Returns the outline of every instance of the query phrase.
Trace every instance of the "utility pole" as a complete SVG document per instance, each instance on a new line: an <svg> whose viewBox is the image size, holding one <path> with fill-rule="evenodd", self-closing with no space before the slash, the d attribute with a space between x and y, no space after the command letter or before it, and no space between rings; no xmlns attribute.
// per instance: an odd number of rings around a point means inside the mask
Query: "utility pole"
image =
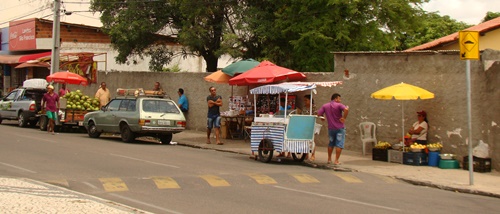
<svg viewBox="0 0 500 214"><path fill-rule="evenodd" d="M50 74L52 74L59 71L60 58L60 5L60 0L54 0L54 8L53 33L52 31L53 44L51 54L51 65Z"/></svg>

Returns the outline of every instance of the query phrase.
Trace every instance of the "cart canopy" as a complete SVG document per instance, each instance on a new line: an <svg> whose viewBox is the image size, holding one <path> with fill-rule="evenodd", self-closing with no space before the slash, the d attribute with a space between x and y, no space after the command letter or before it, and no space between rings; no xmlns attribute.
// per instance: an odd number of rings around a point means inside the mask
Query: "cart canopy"
<svg viewBox="0 0 500 214"><path fill-rule="evenodd" d="M273 84L261 86L251 89L250 92L252 94L272 94L289 93L301 91L311 90L316 88L316 86L320 86L327 87L335 86L343 83L340 81L333 81L331 82L288 82L277 84Z"/></svg>

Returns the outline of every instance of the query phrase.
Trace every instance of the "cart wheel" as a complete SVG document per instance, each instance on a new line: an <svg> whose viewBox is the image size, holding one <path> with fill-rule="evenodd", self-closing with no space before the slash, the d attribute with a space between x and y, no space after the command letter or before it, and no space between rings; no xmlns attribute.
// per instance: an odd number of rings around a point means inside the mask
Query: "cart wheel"
<svg viewBox="0 0 500 214"><path fill-rule="evenodd" d="M267 163L272 159L273 153L274 148L273 147L272 141L269 139L262 139L260 143L258 148L258 152L259 158L262 162Z"/></svg>
<svg viewBox="0 0 500 214"><path fill-rule="evenodd" d="M307 153L292 153L292 156L295 161L299 162L303 162L305 159L307 155Z"/></svg>

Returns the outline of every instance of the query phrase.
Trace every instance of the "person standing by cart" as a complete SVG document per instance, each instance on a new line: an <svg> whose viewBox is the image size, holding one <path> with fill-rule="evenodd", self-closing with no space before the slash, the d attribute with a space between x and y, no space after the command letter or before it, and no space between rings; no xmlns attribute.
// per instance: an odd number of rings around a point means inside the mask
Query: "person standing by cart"
<svg viewBox="0 0 500 214"><path fill-rule="evenodd" d="M332 164L332 157L333 150L335 147L336 155L334 165L340 165L339 158L344 147L345 139L345 128L344 124L346 119L348 115L348 107L341 103L341 95L335 92L331 97L331 101L323 105L318 111L318 116L322 116L326 115L326 119L328 123L328 133L329 137L328 154L328 164Z"/></svg>
<svg viewBox="0 0 500 214"><path fill-rule="evenodd" d="M309 95L305 95L303 99L304 103L304 107L301 111L301 114L304 115L316 115L317 113L316 106L314 102L314 98L312 101L311 98L312 98L311 95L307 94ZM315 159L315 148L314 148L310 157L307 158L311 161L314 161ZM312 107L311 104L311 100L312 102Z"/></svg>
<svg viewBox="0 0 500 214"><path fill-rule="evenodd" d="M210 93L211 94L207 96L208 111L207 116L207 144L210 144L210 137L212 128L216 129L215 130L216 138L217 145L223 145L223 144L220 140L220 124L221 120L220 113L220 108L223 104L221 96L216 94L216 89L212 85L209 89Z"/></svg>
<svg viewBox="0 0 500 214"><path fill-rule="evenodd" d="M100 103L99 108L103 108L101 107L104 106L109 102L111 97L110 98L110 93L109 89L106 88L106 83L104 82L102 82L100 87L97 91L95 95L95 98L98 98Z"/></svg>
<svg viewBox="0 0 500 214"><path fill-rule="evenodd" d="M61 86L60 90L59 88L59 94L58 92L59 97L62 97L66 94L70 92L71 91L67 88L65 83L64 82Z"/></svg>
<svg viewBox="0 0 500 214"><path fill-rule="evenodd" d="M46 109L46 114L49 121L47 129L47 132L50 133L55 134L54 129L55 125L55 121L57 118L57 113L60 106L59 103L59 97L56 92L55 94L54 92L54 88L52 85L48 85L47 88L48 93L45 93L42 99L42 111Z"/></svg>

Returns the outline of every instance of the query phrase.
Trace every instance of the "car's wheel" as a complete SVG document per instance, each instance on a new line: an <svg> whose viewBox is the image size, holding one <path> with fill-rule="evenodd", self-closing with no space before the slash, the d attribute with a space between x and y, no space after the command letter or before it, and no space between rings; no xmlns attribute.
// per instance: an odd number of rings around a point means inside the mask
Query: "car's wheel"
<svg viewBox="0 0 500 214"><path fill-rule="evenodd" d="M163 134L165 135L160 135L159 138L162 144L169 145L173 137L173 135L171 134Z"/></svg>
<svg viewBox="0 0 500 214"><path fill-rule="evenodd" d="M122 141L126 142L130 142L134 141L135 137L133 132L130 130L129 126L125 124L126 125L122 125L121 128L120 127Z"/></svg>
<svg viewBox="0 0 500 214"><path fill-rule="evenodd" d="M96 126L95 126L94 122L90 121L92 122L89 122L88 133L89 137L94 138L98 138L101 134L102 133L98 131Z"/></svg>
<svg viewBox="0 0 500 214"><path fill-rule="evenodd" d="M28 123L27 118L27 114L24 112L20 112L19 115L18 119L18 123L19 127L26 127Z"/></svg>
<svg viewBox="0 0 500 214"><path fill-rule="evenodd" d="M39 127L41 131L47 131L48 119L46 116L41 116L39 122Z"/></svg>
<svg viewBox="0 0 500 214"><path fill-rule="evenodd" d="M304 161L305 157L306 159L307 153L292 153L292 156L295 161L300 162Z"/></svg>

